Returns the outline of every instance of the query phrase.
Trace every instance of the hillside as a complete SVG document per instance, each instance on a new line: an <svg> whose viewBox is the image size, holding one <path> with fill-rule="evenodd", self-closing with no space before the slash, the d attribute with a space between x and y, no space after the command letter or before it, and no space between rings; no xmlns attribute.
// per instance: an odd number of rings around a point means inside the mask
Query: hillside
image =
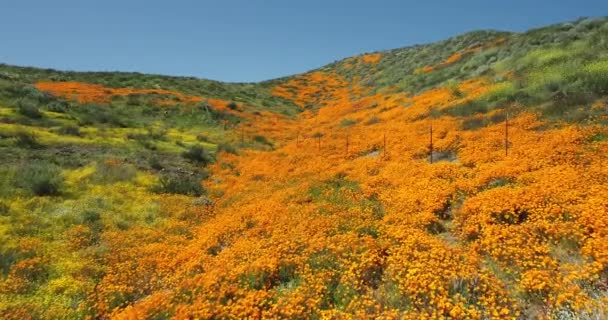
<svg viewBox="0 0 608 320"><path fill-rule="evenodd" d="M0 316L7 319L111 318L116 319L276 318L452 318L459 319L522 318L597 319L608 313L608 66L608 18L598 18L559 24L523 33L477 31L436 43L357 55L303 74L258 83L232 84L199 79L125 73L78 73L0 65L0 265Z"/></svg>

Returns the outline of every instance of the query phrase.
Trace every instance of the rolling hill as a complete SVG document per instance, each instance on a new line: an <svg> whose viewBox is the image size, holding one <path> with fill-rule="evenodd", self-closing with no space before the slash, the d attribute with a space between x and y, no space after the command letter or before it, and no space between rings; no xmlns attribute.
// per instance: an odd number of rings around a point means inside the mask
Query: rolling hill
<svg viewBox="0 0 608 320"><path fill-rule="evenodd" d="M435 43L353 56L305 73L258 83L224 83L203 79L114 72L71 72L0 65L0 256L0 316L7 319L385 318L446 318L463 319L518 318L598 319L608 311L608 18L592 18L553 25L523 33L476 31Z"/></svg>

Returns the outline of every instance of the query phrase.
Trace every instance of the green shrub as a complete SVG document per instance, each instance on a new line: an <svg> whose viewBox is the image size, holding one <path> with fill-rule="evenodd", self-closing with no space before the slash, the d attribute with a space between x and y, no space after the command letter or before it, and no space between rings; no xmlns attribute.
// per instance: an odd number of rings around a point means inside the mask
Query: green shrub
<svg viewBox="0 0 608 320"><path fill-rule="evenodd" d="M127 100L126 104L129 106L137 106L141 104L140 98L141 100L141 95L139 94L130 94L127 96Z"/></svg>
<svg viewBox="0 0 608 320"><path fill-rule="evenodd" d="M64 186L64 180L60 168L53 164L42 161L35 161L20 167L20 174L15 182L16 186L24 189L38 196L56 196L62 193Z"/></svg>
<svg viewBox="0 0 608 320"><path fill-rule="evenodd" d="M38 141L37 137L36 136L33 132L19 131L20 132L17 132L15 136L16 140L16 145L20 147L26 148L30 148L34 149L42 147L42 146Z"/></svg>
<svg viewBox="0 0 608 320"><path fill-rule="evenodd" d="M366 125L370 125L375 124L380 122L382 120L379 117L375 116L372 117L365 122Z"/></svg>
<svg viewBox="0 0 608 320"><path fill-rule="evenodd" d="M49 111L60 113L64 113L68 111L69 106L66 102L60 101L52 101L47 105L46 109Z"/></svg>
<svg viewBox="0 0 608 320"><path fill-rule="evenodd" d="M8 214L9 210L10 209L8 204L0 200L0 215L4 215Z"/></svg>
<svg viewBox="0 0 608 320"><path fill-rule="evenodd" d="M451 107L446 110L447 114L457 117L467 117L473 115L477 113L486 113L488 110L486 105L481 102L477 101L467 101L467 102Z"/></svg>
<svg viewBox="0 0 608 320"><path fill-rule="evenodd" d="M199 196L206 193L200 182L205 179L207 175L197 174L192 175L177 173L165 173L160 176L157 184L152 187L152 191L158 193L180 194L192 196Z"/></svg>
<svg viewBox="0 0 608 320"><path fill-rule="evenodd" d="M221 121L225 120L230 121L238 119L236 116L230 113L223 110L219 110L210 108L208 112L209 115L211 120L217 121Z"/></svg>
<svg viewBox="0 0 608 320"><path fill-rule="evenodd" d="M340 122L340 126L343 127L348 127L353 125L357 123L357 121L353 119L344 119Z"/></svg>
<svg viewBox="0 0 608 320"><path fill-rule="evenodd" d="M608 133L598 133L588 138L588 141L593 142L597 142L604 141L608 140Z"/></svg>
<svg viewBox="0 0 608 320"><path fill-rule="evenodd" d="M17 104L19 113L27 117L34 119L39 119L43 117L43 115L38 108L37 104L34 100L28 99L21 99Z"/></svg>
<svg viewBox="0 0 608 320"><path fill-rule="evenodd" d="M464 97L464 94L460 89L457 81L453 80L449 80L446 86L450 91L450 93L454 96L458 98L460 98Z"/></svg>
<svg viewBox="0 0 608 320"><path fill-rule="evenodd" d="M182 153L183 157L189 160L206 166L213 163L214 159L212 155L208 151L208 150L203 147L199 145L192 145L189 149Z"/></svg>
<svg viewBox="0 0 608 320"><path fill-rule="evenodd" d="M603 60L588 65L584 67L584 80L587 87L594 92L601 94L608 94L608 60Z"/></svg>
<svg viewBox="0 0 608 320"><path fill-rule="evenodd" d="M137 141L140 144L145 148L151 150L156 150L157 148L156 144L151 140L157 140L159 139L155 139L156 135L155 135L150 132L149 132L145 134L133 133L128 133L126 136L128 139Z"/></svg>
<svg viewBox="0 0 608 320"><path fill-rule="evenodd" d="M483 118L475 117L473 118L467 118L463 121L462 125L462 129L465 130L475 130L484 127L486 124Z"/></svg>
<svg viewBox="0 0 608 320"><path fill-rule="evenodd" d="M271 147L273 146L273 143L264 136L260 135L255 135L253 138L254 141L262 144L267 145Z"/></svg>
<svg viewBox="0 0 608 320"><path fill-rule="evenodd" d="M119 109L108 106L101 106L93 104L89 104L78 108L79 114L78 118L80 125L105 124L112 126L125 128L130 126L129 116Z"/></svg>
<svg viewBox="0 0 608 320"><path fill-rule="evenodd" d="M148 158L148 164L150 167L151 168L155 170L162 170L164 167L162 163L158 157L154 155Z"/></svg>
<svg viewBox="0 0 608 320"><path fill-rule="evenodd" d="M61 134L66 135L77 136L81 136L81 134L80 130L78 126L70 125L66 125L68 126L63 126L59 128L58 132Z"/></svg>
<svg viewBox="0 0 608 320"><path fill-rule="evenodd" d="M488 118L489 123L495 124L498 123L503 122L506 120L506 116L507 116L506 112L499 112L494 114Z"/></svg>
<svg viewBox="0 0 608 320"><path fill-rule="evenodd" d="M237 155L238 153L238 152L236 147L228 143L220 143L217 148L218 152L224 152L233 154Z"/></svg>
<svg viewBox="0 0 608 320"><path fill-rule="evenodd" d="M201 142L210 142L210 140L208 136L202 134L198 134L196 137L197 140Z"/></svg>
<svg viewBox="0 0 608 320"><path fill-rule="evenodd" d="M236 110L235 111L239 110L238 106L235 102L231 102L229 103L228 103L226 107L232 110Z"/></svg>
<svg viewBox="0 0 608 320"><path fill-rule="evenodd" d="M124 181L130 181L136 176L137 172L136 168L131 164L118 161L114 160L106 160L106 161L97 162L95 174L92 176L92 180L97 183L114 183Z"/></svg>
<svg viewBox="0 0 608 320"><path fill-rule="evenodd" d="M160 140L162 141L167 139L166 134L167 136L167 130L163 128L158 129L154 129L152 128L147 130L147 136L149 139Z"/></svg>

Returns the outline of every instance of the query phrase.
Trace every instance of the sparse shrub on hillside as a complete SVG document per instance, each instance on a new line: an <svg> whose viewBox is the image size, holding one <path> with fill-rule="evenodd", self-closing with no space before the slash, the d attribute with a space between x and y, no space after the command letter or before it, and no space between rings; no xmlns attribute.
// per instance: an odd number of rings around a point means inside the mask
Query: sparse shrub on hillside
<svg viewBox="0 0 608 320"><path fill-rule="evenodd" d="M206 179L206 175L202 174L197 174L163 173L159 178L158 183L152 187L152 191L158 193L180 194L192 196L199 196L206 193L201 184L202 180Z"/></svg>
<svg viewBox="0 0 608 320"><path fill-rule="evenodd" d="M372 125L380 122L382 120L379 117L375 116L372 117L365 122L366 125Z"/></svg>
<svg viewBox="0 0 608 320"><path fill-rule="evenodd" d="M235 116L226 111L210 108L209 110L209 114L211 118L211 120L218 121L230 120L234 118Z"/></svg>
<svg viewBox="0 0 608 320"><path fill-rule="evenodd" d="M226 107L231 110L238 111L239 111L239 109L238 105L234 102L231 102L227 104Z"/></svg>
<svg viewBox="0 0 608 320"><path fill-rule="evenodd" d="M152 169L160 171L161 170L165 167L164 166L159 157L155 155L153 155L147 159L148 163L148 164Z"/></svg>
<svg viewBox="0 0 608 320"><path fill-rule="evenodd" d="M204 166L206 166L214 162L214 158L209 152L209 151L202 146L198 145L193 145L186 150L182 154L183 157L191 161L195 162Z"/></svg>
<svg viewBox="0 0 608 320"><path fill-rule="evenodd" d="M254 141L258 143L272 147L273 147L273 143L264 136L262 135L255 135L253 138Z"/></svg>
<svg viewBox="0 0 608 320"><path fill-rule="evenodd" d="M142 100L141 94L130 94L127 96L127 100L126 104L129 106L139 106L141 103L141 98Z"/></svg>
<svg viewBox="0 0 608 320"><path fill-rule="evenodd" d="M136 176L137 172L136 168L131 164L115 159L108 159L108 160L97 162L96 169L94 175L92 176L92 180L97 183L113 183L126 181L130 181Z"/></svg>
<svg viewBox="0 0 608 320"><path fill-rule="evenodd" d="M6 215L9 212L9 208L10 209L8 204L2 201L0 201L0 216Z"/></svg>
<svg viewBox="0 0 608 320"><path fill-rule="evenodd" d="M477 117L472 117L464 120L462 124L462 129L465 130L475 130L484 127L486 124L483 118Z"/></svg>
<svg viewBox="0 0 608 320"><path fill-rule="evenodd" d="M227 143L220 143L217 148L218 152L222 152L222 151L227 153L236 154L234 155L238 154L238 151L236 147L231 144Z"/></svg>
<svg viewBox="0 0 608 320"><path fill-rule="evenodd" d="M152 142L153 138L148 134L132 133L128 133L126 136L128 139L136 141L140 144L145 148L149 150L155 150L157 149L156 145Z"/></svg>
<svg viewBox="0 0 608 320"><path fill-rule="evenodd" d="M80 128L77 126L71 125L67 125L59 128L58 132L61 134L75 136L81 136Z"/></svg>
<svg viewBox="0 0 608 320"><path fill-rule="evenodd" d="M349 127L357 123L357 121L353 119L344 119L340 122L340 126L343 127Z"/></svg>
<svg viewBox="0 0 608 320"><path fill-rule="evenodd" d="M132 124L128 116L118 109L107 106L103 106L92 104L88 104L78 108L78 113L77 117L80 125L82 126L98 124L105 124L111 126L125 128L133 125Z"/></svg>
<svg viewBox="0 0 608 320"><path fill-rule="evenodd" d="M38 108L37 104L34 100L25 98L20 100L17 104L19 113L27 117L34 119L39 119L43 117L43 115Z"/></svg>
<svg viewBox="0 0 608 320"><path fill-rule="evenodd" d="M488 116L488 122L492 124L498 124L496 123L504 122L506 119L507 114L503 111L492 114L489 118Z"/></svg>
<svg viewBox="0 0 608 320"><path fill-rule="evenodd" d="M127 133L127 138L138 142L144 147L149 150L157 150L156 141L162 141L166 140L166 131L161 129L161 130L148 129L147 133Z"/></svg>
<svg viewBox="0 0 608 320"><path fill-rule="evenodd" d="M53 112L61 113L65 113L67 112L69 108L69 104L67 102L61 101L56 100L49 103L46 107L47 110Z"/></svg>
<svg viewBox="0 0 608 320"><path fill-rule="evenodd" d="M147 131L146 135L151 139L165 141L163 140L167 140L167 136L166 138L167 133L167 129L163 128L148 128Z"/></svg>
<svg viewBox="0 0 608 320"><path fill-rule="evenodd" d="M196 137L197 140L201 142L208 142L212 141L210 139L207 135L202 134L198 134Z"/></svg>
<svg viewBox="0 0 608 320"><path fill-rule="evenodd" d="M464 103L451 107L445 111L447 114L458 117L468 117L475 114L480 113L486 113L488 110L486 106L480 101L471 100L473 101L468 101Z"/></svg>
<svg viewBox="0 0 608 320"><path fill-rule="evenodd" d="M38 140L36 136L33 132L22 131L18 131L15 136L16 142L15 142L17 146L25 148L37 149L42 147L42 145Z"/></svg>
<svg viewBox="0 0 608 320"><path fill-rule="evenodd" d="M449 82L448 80L447 86L449 89L451 94L456 97L458 98L462 98L464 95L464 93L460 90L458 82L454 80L450 80Z"/></svg>
<svg viewBox="0 0 608 320"><path fill-rule="evenodd" d="M21 188L37 196L55 196L59 195L63 192L64 182L61 169L52 163L41 161L34 161L24 165L19 169L20 175L15 177L16 181L15 182L16 186Z"/></svg>
<svg viewBox="0 0 608 320"><path fill-rule="evenodd" d="M485 94L482 98L482 100L487 102L487 104L493 107L502 107L518 100L522 96L518 91L517 85L513 82L503 82L498 84L493 90Z"/></svg>
<svg viewBox="0 0 608 320"><path fill-rule="evenodd" d="M599 142L608 140L608 133L599 133L592 136L588 139L588 141L593 142Z"/></svg>
<svg viewBox="0 0 608 320"><path fill-rule="evenodd" d="M602 94L603 95L608 94L608 60L602 60L585 66L583 78L587 87L592 91L598 94Z"/></svg>

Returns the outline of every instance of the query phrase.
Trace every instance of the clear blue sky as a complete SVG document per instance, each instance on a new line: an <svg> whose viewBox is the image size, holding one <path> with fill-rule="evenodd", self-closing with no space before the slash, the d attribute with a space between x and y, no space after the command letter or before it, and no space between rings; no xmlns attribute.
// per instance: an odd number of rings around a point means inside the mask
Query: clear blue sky
<svg viewBox="0 0 608 320"><path fill-rule="evenodd" d="M436 41L464 32L479 29L495 29L517 31L585 16L608 16L608 0L503 0L445 1L433 0L408 1L388 0L363 1L355 0L224 0L208 1L168 0L164 1L92 0L0 0L0 63L46 67L66 70L125 71L194 76L225 81L258 81L306 71L355 54Z"/></svg>

